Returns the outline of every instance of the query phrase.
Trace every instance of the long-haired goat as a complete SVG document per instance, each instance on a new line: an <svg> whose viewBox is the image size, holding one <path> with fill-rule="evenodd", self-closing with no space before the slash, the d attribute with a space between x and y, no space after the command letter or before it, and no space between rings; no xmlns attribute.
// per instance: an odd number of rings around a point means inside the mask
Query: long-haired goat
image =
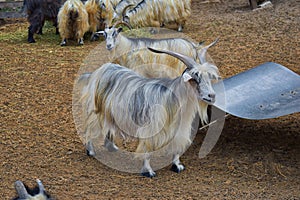
<svg viewBox="0 0 300 200"><path fill-rule="evenodd" d="M97 30L104 30L105 27L108 27L112 25L113 15L113 8L110 2L106 0L107 1L101 0L87 0L85 3L85 7L88 14L88 19L90 27L89 30L92 34L91 40L95 40L96 36L94 35Z"/></svg>
<svg viewBox="0 0 300 200"><path fill-rule="evenodd" d="M156 54L152 52L147 50L147 47L150 47L162 49L166 49L180 53L193 58L195 60L197 60L197 51L201 46L183 38L166 38L162 39L142 38L134 38L128 37L121 33L123 29L122 27L116 27L120 24L123 24L131 28L129 24L125 22L117 22L111 27L107 27L102 31L97 32L97 34L104 35L106 42L106 49L111 52L113 62L132 69L135 69L135 67L146 64L149 66L142 71L138 71L141 75L152 78L153 77L158 78L163 77L167 77L172 78L179 75L185 69L185 65L177 59L171 56L162 54ZM159 75L154 73L156 67L151 67L151 64L161 64L166 65L172 67L176 74L173 74L173 76Z"/></svg>
<svg viewBox="0 0 300 200"><path fill-rule="evenodd" d="M180 75L185 70L186 66L176 58L163 54L156 54L146 49L149 47L163 49L177 52L190 57L195 60L200 59L200 63L204 63L203 56L198 56L198 51L203 47L186 39L180 38L150 39L151 38L130 38L125 36L121 33L122 27L117 28L117 24L125 24L122 22L118 22L111 27L106 27L104 31L97 32L105 36L106 42L106 48L112 53L113 57L112 62L125 66L137 72L141 75L150 78L174 78ZM208 106L205 102L200 102L203 112L199 114L202 123L207 123L208 117L207 112L204 112ZM160 66L158 69L157 65L158 63ZM165 71L161 69L165 67Z"/></svg>
<svg viewBox="0 0 300 200"><path fill-rule="evenodd" d="M170 23L175 22L178 26L178 31L182 31L184 26L187 19L191 14L191 0L154 0L156 1L150 0L144 0L139 3L133 8L127 11L124 8L123 20L128 23L133 27L158 27Z"/></svg>
<svg viewBox="0 0 300 200"><path fill-rule="evenodd" d="M25 185L20 181L16 181L15 184L15 188L17 192L18 196L12 200L50 200L52 199L48 193L46 192L44 187L42 183L39 179L36 180L38 186L32 189Z"/></svg>
<svg viewBox="0 0 300 200"><path fill-rule="evenodd" d="M24 0L23 5L23 9L28 11L27 12L27 16L28 15L27 19L30 25L28 28L28 39L27 39L29 43L33 43L35 42L34 37L33 37L35 33L42 34L42 27L43 27L46 20L52 21L54 26L56 27L56 34L58 34L57 23L57 15L60 8L62 4L62 0Z"/></svg>
<svg viewBox="0 0 300 200"><path fill-rule="evenodd" d="M88 82L87 86L83 87L82 98L83 108L87 115L85 123L86 131L86 144L89 155L95 155L94 149L91 139L101 135L103 139L108 137L113 140L115 134L124 133L128 135L134 136L140 140L136 150L137 153L145 153L144 164L141 171L144 176L151 177L156 176L150 165L150 158L147 153L162 149L167 146L171 148L170 151L173 155L173 161L172 170L178 172L182 171L184 167L180 162L179 157L191 142L191 132L193 119L200 109L198 101L201 100L211 104L215 101L215 93L211 85L211 81L218 78L218 71L217 67L206 62L202 65L197 63L191 58L184 55L166 50L156 50L148 48L157 53L165 53L180 59L187 67L180 77L173 79L151 79L142 77L130 69L121 66L117 64L107 63L103 65L91 74L85 74L81 81ZM205 54L207 48L201 53Z"/></svg>
<svg viewBox="0 0 300 200"><path fill-rule="evenodd" d="M89 31L92 33L91 40L95 40L95 36L94 35L97 30L103 30L104 28L103 18L102 20L101 17L101 7L105 7L104 6L103 4L99 5L100 0L87 0L84 5L88 14L89 27Z"/></svg>
<svg viewBox="0 0 300 200"><path fill-rule="evenodd" d="M88 18L88 14L85 8L83 3L79 0L67 0L64 4L60 9L58 15L58 22L59 32L62 39L61 46L65 46L67 42L67 39L76 39L79 45L83 45L83 38L84 34L88 31L89 27Z"/></svg>
<svg viewBox="0 0 300 200"><path fill-rule="evenodd" d="M100 0L104 6L103 6L101 14L101 18L104 19L104 23L106 27L108 27L112 26L113 17L113 13L114 13L112 4L110 0Z"/></svg>

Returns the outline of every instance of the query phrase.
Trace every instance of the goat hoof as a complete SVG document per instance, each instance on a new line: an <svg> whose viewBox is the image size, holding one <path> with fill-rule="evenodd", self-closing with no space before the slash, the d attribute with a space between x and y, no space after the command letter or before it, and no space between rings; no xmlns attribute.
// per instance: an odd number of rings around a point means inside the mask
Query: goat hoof
<svg viewBox="0 0 300 200"><path fill-rule="evenodd" d="M156 176L156 173L154 172L142 172L141 175L145 177L152 178Z"/></svg>
<svg viewBox="0 0 300 200"><path fill-rule="evenodd" d="M109 152L115 152L119 150L119 149L115 144L115 143L111 141L107 138L106 137L104 145L107 149Z"/></svg>
<svg viewBox="0 0 300 200"><path fill-rule="evenodd" d="M95 156L96 154L94 150L94 148L91 142L89 141L86 146L86 154L89 156Z"/></svg>
<svg viewBox="0 0 300 200"><path fill-rule="evenodd" d="M83 45L84 43L82 37L80 40L79 38L78 45Z"/></svg>
<svg viewBox="0 0 300 200"><path fill-rule="evenodd" d="M182 32L183 30L183 26L180 25L178 28L178 32Z"/></svg>
<svg viewBox="0 0 300 200"><path fill-rule="evenodd" d="M30 43L34 43L37 42L33 39L28 39L28 42Z"/></svg>
<svg viewBox="0 0 300 200"><path fill-rule="evenodd" d="M66 46L67 42L66 38L65 40L64 38L60 44L60 46Z"/></svg>
<svg viewBox="0 0 300 200"><path fill-rule="evenodd" d="M172 171L173 171L177 173L179 173L185 169L184 165L180 164L179 165L173 164L172 163L171 170Z"/></svg>
<svg viewBox="0 0 300 200"><path fill-rule="evenodd" d="M86 154L89 156L94 156L94 154L88 150L86 148Z"/></svg>

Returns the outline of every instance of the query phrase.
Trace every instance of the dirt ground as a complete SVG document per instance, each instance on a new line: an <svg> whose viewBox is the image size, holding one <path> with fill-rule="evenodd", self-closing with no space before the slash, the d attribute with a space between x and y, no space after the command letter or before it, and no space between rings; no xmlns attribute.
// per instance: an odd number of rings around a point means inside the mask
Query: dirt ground
<svg viewBox="0 0 300 200"><path fill-rule="evenodd" d="M73 84L81 63L91 50L100 43L86 41L83 46L70 45L66 47L59 47L60 37L54 35L54 28L45 29L44 36L35 36L37 43L27 44L27 22L21 20L17 23L8 23L0 26L0 94L0 114L1 118L0 131L0 189L1 199L9 199L15 196L14 184L15 180L22 180L30 186L35 185L35 178L42 179L47 191L57 199L290 199L300 199L300 113L274 119L257 121L242 119L231 116L227 118L221 137L211 153L203 159L198 158L199 150L207 130L199 131L192 145L181 158L187 169L179 174L170 171L170 166L157 171L157 177L151 179L142 177L138 174L123 173L110 168L85 154L85 149L77 134L72 115L72 96ZM300 0L273 0L273 7L257 11L251 11L246 0L230 0L219 3L205 3L201 0L192 0L192 14L183 32L196 41L205 41L210 42L219 36L220 42L208 51L219 68L223 78L229 77L268 61L277 62L300 74Z"/></svg>

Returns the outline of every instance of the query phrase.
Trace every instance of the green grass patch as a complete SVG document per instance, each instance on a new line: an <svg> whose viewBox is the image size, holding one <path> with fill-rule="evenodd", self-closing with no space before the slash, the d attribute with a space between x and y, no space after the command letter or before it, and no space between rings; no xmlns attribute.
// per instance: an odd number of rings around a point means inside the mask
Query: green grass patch
<svg viewBox="0 0 300 200"><path fill-rule="evenodd" d="M23 27L21 27L16 30L12 32L2 32L1 30L0 35L0 41L3 42L19 42L23 40L24 40L24 37L26 40L27 34L27 29Z"/></svg>
<svg viewBox="0 0 300 200"><path fill-rule="evenodd" d="M0 42L14 43L27 42L28 32L28 27L23 24L19 24L21 25L11 31L0 31ZM42 41L47 43L54 44L59 44L60 40L60 36L55 34L56 31L54 25L53 27L52 23L46 21L46 22L43 28L43 33L42 35L34 34L34 38L36 41L38 43ZM9 24L7 28L5 29L10 30Z"/></svg>

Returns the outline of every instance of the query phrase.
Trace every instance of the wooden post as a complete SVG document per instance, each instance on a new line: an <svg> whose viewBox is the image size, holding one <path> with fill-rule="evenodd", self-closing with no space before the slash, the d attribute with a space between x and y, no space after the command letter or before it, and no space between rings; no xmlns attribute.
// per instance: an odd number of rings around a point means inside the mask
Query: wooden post
<svg viewBox="0 0 300 200"><path fill-rule="evenodd" d="M258 8L257 7L257 1L255 0L249 0L251 8L254 9Z"/></svg>

